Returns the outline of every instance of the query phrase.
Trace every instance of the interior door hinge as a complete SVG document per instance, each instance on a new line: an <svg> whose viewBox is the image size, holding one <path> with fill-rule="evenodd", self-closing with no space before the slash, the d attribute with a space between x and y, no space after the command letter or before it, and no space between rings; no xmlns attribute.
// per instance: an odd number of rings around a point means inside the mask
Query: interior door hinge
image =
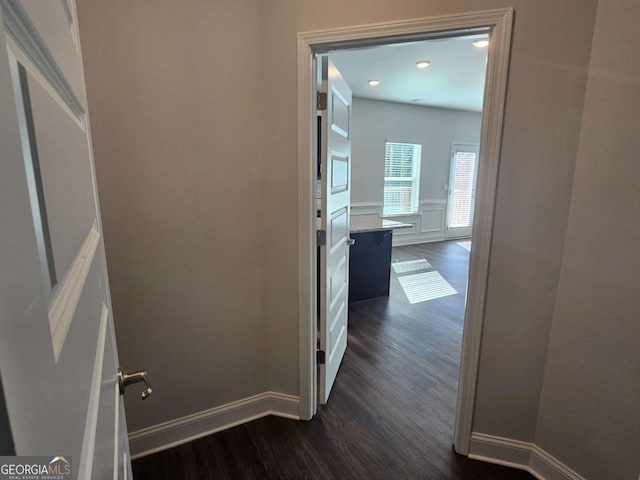
<svg viewBox="0 0 640 480"><path fill-rule="evenodd" d="M320 246L326 245L326 231L324 230L317 230L317 245Z"/></svg>
<svg viewBox="0 0 640 480"><path fill-rule="evenodd" d="M320 111L325 111L327 108L327 93L325 92L317 92L317 110Z"/></svg>
<svg viewBox="0 0 640 480"><path fill-rule="evenodd" d="M317 350L316 354L317 364L325 364L326 359L325 352L324 350Z"/></svg>

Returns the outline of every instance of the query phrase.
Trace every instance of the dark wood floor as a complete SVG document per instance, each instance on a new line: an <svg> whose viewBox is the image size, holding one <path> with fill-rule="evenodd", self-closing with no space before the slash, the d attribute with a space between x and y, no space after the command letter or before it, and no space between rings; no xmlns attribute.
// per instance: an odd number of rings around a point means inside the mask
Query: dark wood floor
<svg viewBox="0 0 640 480"><path fill-rule="evenodd" d="M468 252L454 242L441 242L393 249L394 262L426 258L459 293L448 297L410 305L393 271L390 297L358 302L350 306L348 348L327 406L321 407L313 421L307 422L268 417L134 461L133 466L135 480L190 479L392 479L534 479L528 473L475 461L455 454L451 448L468 258Z"/></svg>

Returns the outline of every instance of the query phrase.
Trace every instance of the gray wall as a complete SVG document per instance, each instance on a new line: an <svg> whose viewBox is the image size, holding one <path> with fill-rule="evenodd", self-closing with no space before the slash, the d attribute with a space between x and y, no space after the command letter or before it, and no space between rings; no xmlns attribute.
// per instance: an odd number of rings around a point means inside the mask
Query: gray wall
<svg viewBox="0 0 640 480"><path fill-rule="evenodd" d="M352 114L352 167L351 202L383 202L384 164L385 140L403 140L422 145L421 179L420 184L420 200L446 200L447 196L443 186L448 183L452 143L454 141L472 142L479 143L480 137L481 113L424 107L420 106L354 98Z"/></svg>
<svg viewBox="0 0 640 480"><path fill-rule="evenodd" d="M534 438L540 392L563 247L584 95L596 1L552 2L517 2L516 12L495 211L495 216L476 398L474 431L527 441Z"/></svg>
<svg viewBox="0 0 640 480"><path fill-rule="evenodd" d="M588 479L636 479L640 471L640 415L638 411L640 396L640 284L638 280L640 269L640 137L639 133L640 117L640 4L635 0L601 0L599 4L594 36L588 83L567 235L542 392L536 442Z"/></svg>
<svg viewBox="0 0 640 480"><path fill-rule="evenodd" d="M496 208L474 427L474 431L527 441L534 440L541 387L565 238L596 6L596 0L396 0L325 0L231 0L179 2L78 0L98 177L121 360L126 368L149 367L158 393L142 406L138 401L126 404L131 431L266 390L298 395L297 126L296 32L308 30L511 6L516 12Z"/></svg>
<svg viewBox="0 0 640 480"><path fill-rule="evenodd" d="M194 0L187 3L151 0L106 2L98 0L78 0L78 11L92 126L95 157L121 366L128 370L148 368L155 395L143 403L132 394L126 404L130 432L265 391L267 387L266 332L263 303L262 232L262 205L260 123L261 86L260 13L259 0Z"/></svg>
<svg viewBox="0 0 640 480"><path fill-rule="evenodd" d="M540 1L514 0L397 0L314 1L310 0L265 0L262 4L262 40L264 119L264 158L262 169L266 194L263 209L270 222L265 226L265 246L269 254L263 265L266 279L264 307L269 331L270 389L294 394L298 392L298 347L297 224L297 133L296 32L309 30L509 6L516 7L511 65L495 217L494 242L489 268L486 322L483 336L474 431L529 441L533 440L550 326L564 242L596 4L593 0ZM287 215L268 215L285 210Z"/></svg>

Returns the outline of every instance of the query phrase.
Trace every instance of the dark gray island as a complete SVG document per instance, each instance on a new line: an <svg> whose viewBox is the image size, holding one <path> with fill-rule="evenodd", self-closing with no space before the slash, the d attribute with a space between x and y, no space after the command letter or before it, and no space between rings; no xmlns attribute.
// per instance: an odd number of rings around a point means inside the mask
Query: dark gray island
<svg viewBox="0 0 640 480"><path fill-rule="evenodd" d="M349 271L349 303L389 295L393 229L410 228L410 224L403 223L369 215L365 216L353 216L350 220L350 236L355 242L350 250Z"/></svg>

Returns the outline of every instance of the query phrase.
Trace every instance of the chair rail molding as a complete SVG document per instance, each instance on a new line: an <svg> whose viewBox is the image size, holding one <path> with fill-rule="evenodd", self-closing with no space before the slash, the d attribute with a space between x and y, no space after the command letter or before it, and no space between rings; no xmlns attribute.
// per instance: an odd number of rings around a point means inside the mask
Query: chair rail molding
<svg viewBox="0 0 640 480"><path fill-rule="evenodd" d="M352 202L350 206L350 215L376 215L381 216L383 211L383 202Z"/></svg>

